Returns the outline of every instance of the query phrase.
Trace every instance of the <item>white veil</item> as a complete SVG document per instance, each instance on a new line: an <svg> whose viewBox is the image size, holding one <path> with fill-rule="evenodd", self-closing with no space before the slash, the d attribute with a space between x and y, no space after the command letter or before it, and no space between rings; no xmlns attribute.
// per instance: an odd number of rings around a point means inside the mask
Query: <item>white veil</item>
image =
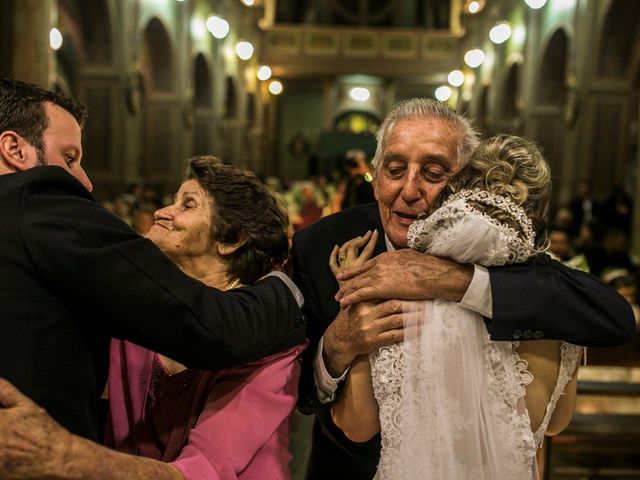
<svg viewBox="0 0 640 480"><path fill-rule="evenodd" d="M490 366L485 347L489 337L480 316L451 302L432 301L424 313L416 312L407 319L407 330L411 336L404 341L405 370L401 388L403 393L400 405L401 416L398 425L402 440L399 455L407 465L404 479L445 479L494 480L531 478L526 469L518 475L517 447L513 444L514 436L510 431L509 412L503 411L503 403L498 400L487 370ZM526 416L523 434L531 433ZM509 384L514 385L516 378L504 378ZM503 362L509 359L500 358L493 361Z"/></svg>
<svg viewBox="0 0 640 480"><path fill-rule="evenodd" d="M518 365L519 359L511 342L489 342L489 336L481 316L452 302L436 300L427 302L414 302L411 314L405 320L405 339L402 345L404 364L396 426L382 426L383 442L385 429L395 430L394 435L399 441L385 452L379 468L379 478L481 480L532 479L532 450L535 456L535 449L523 398L525 391L522 378L526 365ZM495 265L513 261L515 232L469 207L465 199L452 199L429 218L415 223L410 230L410 247L459 261Z"/></svg>

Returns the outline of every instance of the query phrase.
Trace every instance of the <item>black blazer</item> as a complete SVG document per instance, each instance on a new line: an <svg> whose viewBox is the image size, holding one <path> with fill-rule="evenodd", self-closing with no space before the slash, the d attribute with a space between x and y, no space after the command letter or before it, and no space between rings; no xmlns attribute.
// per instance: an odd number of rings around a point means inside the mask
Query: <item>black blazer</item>
<svg viewBox="0 0 640 480"><path fill-rule="evenodd" d="M38 167L27 171L0 176L0 272L0 377L5 377L43 407L59 422L74 433L96 439L96 415L98 399L105 385L108 362L108 344L110 337L126 339L169 356L193 368L219 369L238 365L296 345L304 341L303 317L289 288L278 278L267 278L254 286L223 293L185 275L149 241L135 234L128 226L101 207L76 179L59 167Z"/></svg>
<svg viewBox="0 0 640 480"><path fill-rule="evenodd" d="M489 268L493 306L493 319L484 319L492 340L521 340L537 338L562 339L579 345L596 346L620 344L631 340L635 331L633 314L627 302L613 290L590 275L570 269L544 255L539 255L526 264ZM379 458L379 436L364 444L357 444L348 440L332 422L327 408L318 402L313 374L313 360L319 340L338 312L339 306L333 298L339 287L327 263L333 247L375 228L383 233L377 203L357 206L322 219L297 233L293 241L293 258L294 280L302 291L306 301L303 310L307 317L307 329L310 345L303 357L303 367L300 388L299 409L305 413L319 413L316 422L308 474L308 478L339 478L349 468L349 479L372 478ZM375 252L376 256L385 250L384 235L380 234Z"/></svg>

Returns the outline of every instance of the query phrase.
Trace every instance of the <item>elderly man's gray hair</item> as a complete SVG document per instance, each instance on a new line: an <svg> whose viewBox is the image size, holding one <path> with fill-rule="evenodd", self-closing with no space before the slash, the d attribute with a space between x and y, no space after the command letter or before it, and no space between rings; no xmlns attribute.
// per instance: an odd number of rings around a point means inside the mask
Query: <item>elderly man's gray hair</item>
<svg viewBox="0 0 640 480"><path fill-rule="evenodd" d="M413 98L404 100L394 105L387 114L381 126L376 135L377 143L375 155L372 161L373 168L377 170L384 148L384 144L387 136L397 121L418 118L439 118L445 120L455 129L459 130L462 140L457 147L457 157L461 167L465 166L470 155L476 148L479 143L478 133L468 118L457 112L445 104L438 101L426 98Z"/></svg>

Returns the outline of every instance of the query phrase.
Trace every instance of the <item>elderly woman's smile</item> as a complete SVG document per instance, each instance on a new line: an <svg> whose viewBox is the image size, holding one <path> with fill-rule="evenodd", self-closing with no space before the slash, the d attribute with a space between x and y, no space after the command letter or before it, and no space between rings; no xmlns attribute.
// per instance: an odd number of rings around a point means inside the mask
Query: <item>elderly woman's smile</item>
<svg viewBox="0 0 640 480"><path fill-rule="evenodd" d="M213 200L195 179L191 179L184 182L177 193L173 204L159 210L155 214L156 222L146 236L169 256L175 259L186 257L215 254L216 243L212 238Z"/></svg>

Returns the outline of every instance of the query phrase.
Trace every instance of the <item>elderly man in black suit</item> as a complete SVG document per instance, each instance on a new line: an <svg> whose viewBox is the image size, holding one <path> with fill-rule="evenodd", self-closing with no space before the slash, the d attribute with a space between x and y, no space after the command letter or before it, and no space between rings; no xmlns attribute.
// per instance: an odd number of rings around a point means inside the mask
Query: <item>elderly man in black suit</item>
<svg viewBox="0 0 640 480"><path fill-rule="evenodd" d="M434 209L448 178L462 168L477 143L477 135L467 120L443 104L425 99L411 99L392 107L379 130L377 151L373 162L376 203L354 207L326 218L298 232L293 241L294 279L303 292L311 344L303 363L299 407L304 413L316 413L311 454L307 471L307 480L334 478L372 479L379 459L380 436L365 443L352 443L333 423L328 405L340 392L340 383L354 357L403 339L402 299L414 300L439 298L456 301L484 316L492 340L562 339L580 345L613 345L631 340L634 331L633 314L622 297L590 275L570 270L542 253L528 264L484 269L422 254L406 248L408 227L418 216ZM335 246L373 229L380 231L373 258L345 278L355 278L338 296L345 309L335 300L338 284L329 267L329 256Z"/></svg>
<svg viewBox="0 0 640 480"><path fill-rule="evenodd" d="M277 276L269 277L252 286L225 292L212 289L184 274L148 240L141 237L95 202L90 193L92 185L81 165L81 129L87 109L69 97L14 80L0 79L0 203L4 209L0 222L0 377L2 392L0 414L0 475L4 478L35 463L25 457L33 439L28 435L45 434L37 429L19 429L27 419L38 417L39 410L20 396L4 379L8 380L43 407L60 424L83 438L97 438L97 403L106 382L109 338L123 338L175 358L191 367L214 369L236 366L304 342L304 322L290 285ZM52 438L40 453L65 447Z"/></svg>

